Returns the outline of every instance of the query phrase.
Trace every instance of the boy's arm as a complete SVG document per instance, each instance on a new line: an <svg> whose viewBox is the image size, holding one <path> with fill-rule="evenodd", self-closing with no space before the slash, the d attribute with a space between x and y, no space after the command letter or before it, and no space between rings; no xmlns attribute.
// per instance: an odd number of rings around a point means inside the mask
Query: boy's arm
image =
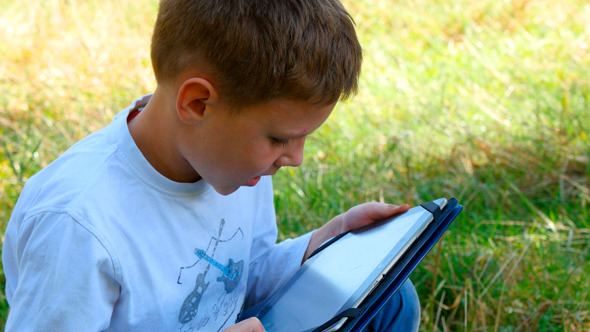
<svg viewBox="0 0 590 332"><path fill-rule="evenodd" d="M308 245L311 234L306 234L294 239L288 239L279 243L276 242L278 233L274 207L274 197L271 177L264 176L257 186L262 193L260 201L255 204L258 210L256 220L253 226L253 240L250 257L247 292L245 302L245 308L251 307L270 296L299 269L300 263Z"/></svg>
<svg viewBox="0 0 590 332"><path fill-rule="evenodd" d="M310 240L302 261L302 263L323 243L333 237L348 231L362 227L372 223L404 212L409 209L409 205L405 204L400 206L389 204L373 202L369 202L354 207L346 212L335 217L327 223L314 232Z"/></svg>
<svg viewBox="0 0 590 332"><path fill-rule="evenodd" d="M7 281L7 297L11 306L5 331L96 331L108 328L114 304L119 294L119 285L114 279L113 263L106 250L95 236L65 213L53 212L46 212L23 221L17 226L13 222L7 231L3 253L4 265Z"/></svg>

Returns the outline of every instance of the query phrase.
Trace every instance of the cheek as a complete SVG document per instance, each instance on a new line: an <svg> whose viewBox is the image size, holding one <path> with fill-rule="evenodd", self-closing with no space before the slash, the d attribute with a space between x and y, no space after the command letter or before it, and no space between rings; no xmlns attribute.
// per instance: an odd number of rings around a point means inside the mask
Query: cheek
<svg viewBox="0 0 590 332"><path fill-rule="evenodd" d="M244 152L246 156L255 156L258 158L264 158L264 156L271 155L273 152L274 148L268 138L255 131L250 132L246 132L242 135L234 138L234 144L240 145L240 150Z"/></svg>
<svg viewBox="0 0 590 332"><path fill-rule="evenodd" d="M250 144L244 150L244 158L248 161L248 165L258 171L268 169L276 160L280 155L280 148L273 146L270 142L266 141L259 141L254 144Z"/></svg>
<svg viewBox="0 0 590 332"><path fill-rule="evenodd" d="M262 169L266 169L275 162L277 156L276 152L272 149L264 146L257 147L253 146L247 150L245 158L249 161L248 163L250 166L259 170Z"/></svg>
<svg viewBox="0 0 590 332"><path fill-rule="evenodd" d="M280 154L281 149L272 144L269 138L259 132L261 131L248 128L240 128L239 132L236 130L229 141L226 141L226 160L232 162L234 170L239 173L256 174L266 170L273 164Z"/></svg>

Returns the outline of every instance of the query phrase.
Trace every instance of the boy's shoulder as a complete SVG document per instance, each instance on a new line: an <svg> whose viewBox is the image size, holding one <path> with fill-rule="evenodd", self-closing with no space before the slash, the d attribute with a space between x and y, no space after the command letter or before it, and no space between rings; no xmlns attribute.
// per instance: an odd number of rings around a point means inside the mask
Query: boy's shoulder
<svg viewBox="0 0 590 332"><path fill-rule="evenodd" d="M128 165L130 156L126 156L122 149L130 149L134 144L128 130L126 120L130 110L138 103L144 100L145 96L119 112L107 126L83 138L74 144L47 166L27 180L18 200L17 208L29 215L45 211L63 212L74 210L78 207L86 205L98 205L112 194L108 191L114 191L125 186L125 182L130 180L124 176L130 172Z"/></svg>
<svg viewBox="0 0 590 332"><path fill-rule="evenodd" d="M103 169L116 151L117 147L112 141L112 124L93 133L77 142L51 163L27 180L19 198L22 204L29 203L31 212L48 208L56 210L65 209L77 201L96 181L100 181L105 174Z"/></svg>

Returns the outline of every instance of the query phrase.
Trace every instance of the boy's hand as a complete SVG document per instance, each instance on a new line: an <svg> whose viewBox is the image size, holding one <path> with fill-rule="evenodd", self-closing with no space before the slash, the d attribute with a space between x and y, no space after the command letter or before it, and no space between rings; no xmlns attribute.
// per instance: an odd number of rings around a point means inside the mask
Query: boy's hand
<svg viewBox="0 0 590 332"><path fill-rule="evenodd" d="M337 216L321 227L312 235L303 259L302 263L324 242L329 239L342 233L362 227L372 223L404 212L409 209L409 205L405 204L400 206L389 204L374 202L369 202L354 207L342 214Z"/></svg>
<svg viewBox="0 0 590 332"><path fill-rule="evenodd" d="M265 330L263 326L259 320L255 317L251 317L238 323L223 330L223 332L264 332Z"/></svg>

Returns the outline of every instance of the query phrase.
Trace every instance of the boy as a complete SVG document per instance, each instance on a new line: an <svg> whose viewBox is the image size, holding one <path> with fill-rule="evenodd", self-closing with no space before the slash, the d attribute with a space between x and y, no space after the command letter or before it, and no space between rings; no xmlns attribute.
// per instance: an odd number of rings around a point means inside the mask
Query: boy
<svg viewBox="0 0 590 332"><path fill-rule="evenodd" d="M347 97L356 90L362 55L350 17L337 0L276 1L218 0L161 0L152 41L152 60L157 83L156 92L140 99L118 114L109 126L78 142L58 159L28 181L13 212L5 236L3 252L7 298L11 306L6 330L23 330L214 331L260 331L264 329L255 318L236 323L237 313L268 298L322 242L340 233L407 210L408 206L368 203L351 209L310 234L275 245L277 235L270 178L281 166L297 167L302 161L305 138L326 120L338 99ZM393 317L404 310L396 308L389 316ZM398 306L408 300L397 299Z"/></svg>

